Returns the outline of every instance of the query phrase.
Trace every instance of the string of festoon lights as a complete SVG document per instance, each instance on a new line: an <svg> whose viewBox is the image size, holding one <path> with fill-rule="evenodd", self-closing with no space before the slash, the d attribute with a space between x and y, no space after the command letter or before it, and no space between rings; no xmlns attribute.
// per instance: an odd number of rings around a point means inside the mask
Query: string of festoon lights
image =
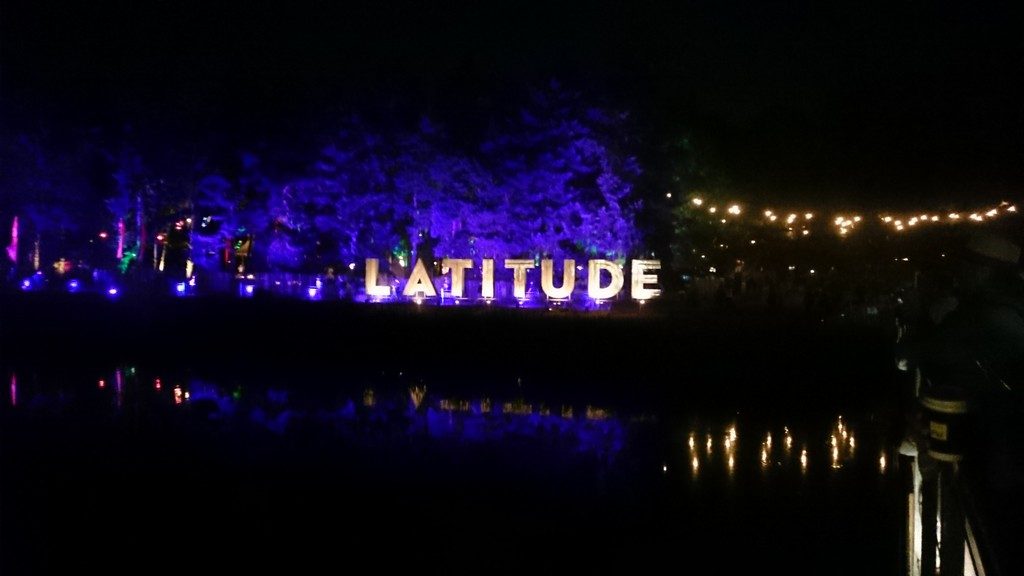
<svg viewBox="0 0 1024 576"><path fill-rule="evenodd" d="M939 212L932 210L921 210L877 213L877 222L887 229L900 233L939 224L983 224L1008 215L1014 215L1018 212L1015 205L1005 200L998 204L969 211ZM776 225L790 232L799 232L803 237L811 234L810 225L823 211L775 211L769 208L758 211L743 206L739 203L729 203L721 207L695 195L689 202L692 208L703 212L713 219L718 219L722 225L745 218L750 221L750 214L754 214L752 222L764 225ZM824 220L839 236L846 236L866 224L869 220L857 213L836 213Z"/></svg>

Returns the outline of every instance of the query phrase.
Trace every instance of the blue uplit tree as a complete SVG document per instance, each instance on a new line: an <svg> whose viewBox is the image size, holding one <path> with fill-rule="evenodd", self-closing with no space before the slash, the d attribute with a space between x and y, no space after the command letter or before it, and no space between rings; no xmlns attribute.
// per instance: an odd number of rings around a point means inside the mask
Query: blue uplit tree
<svg viewBox="0 0 1024 576"><path fill-rule="evenodd" d="M471 219L469 228L479 240L478 250L499 255L535 256L539 255L624 258L639 245L634 220L640 203L634 199L633 186L641 171L636 160L630 153L628 115L586 105L579 96L553 83L547 89L534 92L529 103L516 118L485 142L483 148L487 164L493 172L496 186L483 200L480 211Z"/></svg>

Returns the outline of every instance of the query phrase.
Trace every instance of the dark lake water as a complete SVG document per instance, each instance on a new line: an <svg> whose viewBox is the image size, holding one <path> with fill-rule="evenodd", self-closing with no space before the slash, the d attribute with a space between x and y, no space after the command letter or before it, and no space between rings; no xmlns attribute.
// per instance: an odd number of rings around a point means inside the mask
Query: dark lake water
<svg viewBox="0 0 1024 576"><path fill-rule="evenodd" d="M733 574L746 572L896 574L901 568L902 479L894 449L903 425L889 359L875 329L777 323L757 331L742 320L710 331L587 320L584 327L536 320L541 335L529 340L518 320L462 318L462 324L489 323L507 339L497 354L493 343L476 351L487 360L472 360L472 342L458 340L419 357L396 345L390 352L342 349L327 357L307 352L332 346L293 342L285 353L260 355L233 341L212 351L191 349L174 338L159 337L106 354L76 331L49 363L22 347L3 358L0 536L3 574L104 570L135 573L170 567L305 572L382 572L403 567L441 573L552 572L650 573L656 571ZM629 335L604 343L590 332L655 334L659 344L624 345ZM420 326L444 340L434 321L397 318L396 333ZM540 351L548 361L512 365L518 351L528 360Z"/></svg>

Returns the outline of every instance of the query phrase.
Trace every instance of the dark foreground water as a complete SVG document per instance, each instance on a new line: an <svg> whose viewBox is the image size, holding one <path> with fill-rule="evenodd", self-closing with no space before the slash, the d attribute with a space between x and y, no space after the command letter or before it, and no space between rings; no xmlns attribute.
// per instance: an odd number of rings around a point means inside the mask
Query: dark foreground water
<svg viewBox="0 0 1024 576"><path fill-rule="evenodd" d="M245 303L243 309L169 302L142 316L132 303L89 305L60 324L37 326L38 318L67 311L20 299L4 330L0 523L1 573L147 572L172 569L300 573L385 573L398 569L440 573L733 573L897 574L901 565L901 491L893 447L902 430L897 397L881 328L801 319L705 315L686 318L592 318L310 308Z"/></svg>

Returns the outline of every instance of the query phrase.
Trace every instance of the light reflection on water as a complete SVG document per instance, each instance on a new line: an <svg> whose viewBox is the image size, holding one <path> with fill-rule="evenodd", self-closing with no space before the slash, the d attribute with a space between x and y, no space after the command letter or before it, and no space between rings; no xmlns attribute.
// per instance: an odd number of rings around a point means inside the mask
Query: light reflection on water
<svg viewBox="0 0 1024 576"><path fill-rule="evenodd" d="M631 442L637 442L631 430L653 424L657 419L633 416L589 404L551 404L517 398L494 400L490 397L464 398L433 396L424 384L403 387L399 393L367 387L335 406L319 406L318 416L357 426L387 424L407 435L454 441L502 443L511 438L557 439L579 453L597 453L610 462ZM686 431L684 468L696 480L703 467L721 459L717 467L730 479L749 462L751 469L759 469L763 474L773 470L797 470L804 476L815 462L837 471L856 460L857 442L853 427L842 415L837 415L820 445L814 439L814 431L791 430L790 424L750 432L762 440L745 448L740 443L739 427L748 426L734 417L720 426ZM106 389L109 376L92 380L98 384L92 393L110 398L110 406L119 412L127 409L126 403L156 403L187 410L194 401L206 401L206 418L220 420L243 413L248 420L280 434L311 413L289 405L289 392L278 389L252 387L243 400L242 386L223 387L195 379L158 377L141 378L134 367L118 367L111 371L112 390ZM22 409L33 394L45 403L47 393L19 387L17 373L10 373L9 406ZM889 464L882 437L872 441L881 445L875 471L884 475ZM802 439L798 459L791 458L795 435ZM782 435L782 450L775 450L774 433ZM823 446L820 458L815 459L816 446ZM133 389L150 391L147 395L135 393ZM662 473L674 468L665 462ZM720 434L721 444L714 442L715 434ZM703 434L703 451L697 441ZM704 481L717 481L713 474Z"/></svg>

